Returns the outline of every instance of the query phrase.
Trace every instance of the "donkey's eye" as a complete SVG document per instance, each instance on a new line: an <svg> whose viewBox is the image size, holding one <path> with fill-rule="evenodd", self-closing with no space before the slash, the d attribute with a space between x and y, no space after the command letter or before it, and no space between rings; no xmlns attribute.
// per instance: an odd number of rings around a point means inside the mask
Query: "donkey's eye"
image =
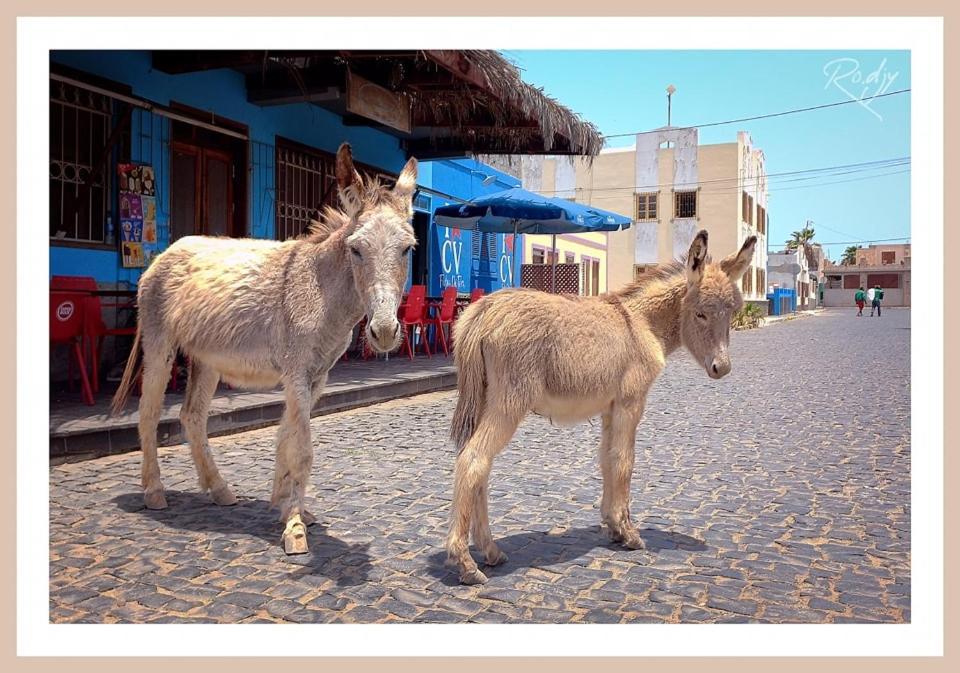
<svg viewBox="0 0 960 673"><path fill-rule="evenodd" d="M361 260L362 258L362 253L356 248L351 247L350 250L352 254L356 259Z"/></svg>

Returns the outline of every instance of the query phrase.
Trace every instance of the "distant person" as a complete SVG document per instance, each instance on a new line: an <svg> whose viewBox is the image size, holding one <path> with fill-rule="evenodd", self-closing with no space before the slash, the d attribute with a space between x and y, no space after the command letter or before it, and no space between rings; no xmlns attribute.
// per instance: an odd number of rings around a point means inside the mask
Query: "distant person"
<svg viewBox="0 0 960 673"><path fill-rule="evenodd" d="M884 294L879 285L876 285L873 289L873 294L871 308L871 318L873 315L875 309L878 317L881 315L881 304Z"/></svg>
<svg viewBox="0 0 960 673"><path fill-rule="evenodd" d="M855 302L858 308L857 316L860 317L862 316L862 312L865 304L866 298L866 294L862 285L858 290L855 295Z"/></svg>

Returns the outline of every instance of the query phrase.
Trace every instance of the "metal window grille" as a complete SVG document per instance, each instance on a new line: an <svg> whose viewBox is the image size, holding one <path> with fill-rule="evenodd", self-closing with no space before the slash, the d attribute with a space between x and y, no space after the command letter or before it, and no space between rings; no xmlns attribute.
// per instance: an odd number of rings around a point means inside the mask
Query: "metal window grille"
<svg viewBox="0 0 960 673"><path fill-rule="evenodd" d="M697 191L683 191L681 192L675 192L675 199L674 218L693 218L697 217Z"/></svg>
<svg viewBox="0 0 960 673"><path fill-rule="evenodd" d="M277 185L276 190L276 236L278 240L285 240L299 236L307 230L311 221L323 206L336 204L336 183L331 159L318 153L316 154L277 143L276 152Z"/></svg>
<svg viewBox="0 0 960 673"><path fill-rule="evenodd" d="M111 132L115 103L107 96L61 82L50 80L50 160L49 164L50 236L56 239L103 243L111 181L110 163L97 167Z"/></svg>

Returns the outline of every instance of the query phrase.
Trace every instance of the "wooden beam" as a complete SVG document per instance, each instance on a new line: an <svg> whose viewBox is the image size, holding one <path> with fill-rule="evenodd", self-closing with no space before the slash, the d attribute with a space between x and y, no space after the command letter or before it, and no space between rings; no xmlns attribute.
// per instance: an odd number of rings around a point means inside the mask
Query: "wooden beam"
<svg viewBox="0 0 960 673"><path fill-rule="evenodd" d="M250 50L227 50L205 51L171 50L154 50L152 54L152 62L153 68L169 74L180 74L205 70L224 68L232 68L262 62L266 52Z"/></svg>
<svg viewBox="0 0 960 673"><path fill-rule="evenodd" d="M425 55L433 62L459 79L468 83L490 94L495 95L485 74L481 71L459 50L425 50Z"/></svg>
<svg viewBox="0 0 960 673"><path fill-rule="evenodd" d="M556 135L554 145L550 150L545 150L541 139L538 135L519 147L515 147L507 142L482 138L474 140L453 136L431 139L418 139L405 141L403 145L408 155L423 159L462 156L468 153L484 154L553 155L579 155L578 152L571 151L569 143L563 136Z"/></svg>

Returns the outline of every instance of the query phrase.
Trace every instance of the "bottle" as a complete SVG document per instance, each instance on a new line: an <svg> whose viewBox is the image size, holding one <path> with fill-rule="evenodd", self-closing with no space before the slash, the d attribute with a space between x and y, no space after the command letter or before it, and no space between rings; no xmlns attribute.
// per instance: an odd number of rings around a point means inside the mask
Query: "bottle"
<svg viewBox="0 0 960 673"><path fill-rule="evenodd" d="M113 225L111 216L108 216L106 222L106 244L111 245L115 245L115 238Z"/></svg>

